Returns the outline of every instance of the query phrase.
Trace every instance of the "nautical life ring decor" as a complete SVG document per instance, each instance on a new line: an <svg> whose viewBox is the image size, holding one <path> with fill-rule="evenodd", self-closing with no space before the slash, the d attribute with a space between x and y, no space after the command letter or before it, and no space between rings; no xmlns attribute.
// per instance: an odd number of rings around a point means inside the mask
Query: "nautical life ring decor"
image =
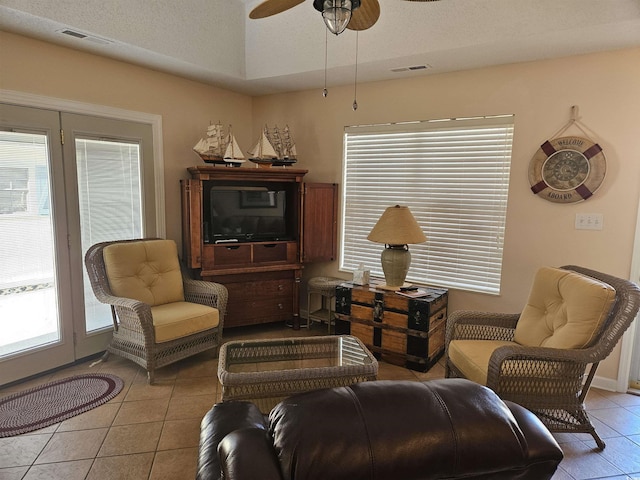
<svg viewBox="0 0 640 480"><path fill-rule="evenodd" d="M586 200L596 192L603 182L606 171L606 160L602 148L596 143L586 138L574 136L567 136L548 140L542 144L531 160L528 174L532 192L549 201L557 203L573 203Z"/></svg>

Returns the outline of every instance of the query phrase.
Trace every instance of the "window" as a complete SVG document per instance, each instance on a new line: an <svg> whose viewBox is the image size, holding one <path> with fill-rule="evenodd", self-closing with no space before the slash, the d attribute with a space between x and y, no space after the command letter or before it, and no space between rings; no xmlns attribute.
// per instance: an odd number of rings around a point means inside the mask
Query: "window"
<svg viewBox="0 0 640 480"><path fill-rule="evenodd" d="M0 214L8 214L16 212L26 212L27 208L28 180L29 174L28 168L22 168L0 167Z"/></svg>
<svg viewBox="0 0 640 480"><path fill-rule="evenodd" d="M340 262L340 270L353 271L362 263L375 275L382 276L380 261L381 245L368 241L366 237L386 207L398 204L408 206L428 238L424 244L411 245L412 262L407 281L480 292L499 294L513 133L513 115L366 126L346 127L345 134L342 244Z"/></svg>

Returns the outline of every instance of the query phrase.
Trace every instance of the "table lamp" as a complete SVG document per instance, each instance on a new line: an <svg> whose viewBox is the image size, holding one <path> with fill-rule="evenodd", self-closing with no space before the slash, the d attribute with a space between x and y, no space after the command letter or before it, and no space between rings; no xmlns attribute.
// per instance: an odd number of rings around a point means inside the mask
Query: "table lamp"
<svg viewBox="0 0 640 480"><path fill-rule="evenodd" d="M386 283L382 288L390 290L399 290L403 285L410 265L411 257L407 244L415 244L425 242L427 239L407 206L396 205L387 208L369 234L367 239L373 242L386 244L381 256L381 261Z"/></svg>

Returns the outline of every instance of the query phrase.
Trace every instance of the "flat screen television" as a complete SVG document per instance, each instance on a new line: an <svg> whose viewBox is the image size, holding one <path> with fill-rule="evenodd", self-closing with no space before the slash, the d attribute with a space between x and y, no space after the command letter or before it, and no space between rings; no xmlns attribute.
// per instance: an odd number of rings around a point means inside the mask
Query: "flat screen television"
<svg viewBox="0 0 640 480"><path fill-rule="evenodd" d="M272 189L265 187L215 185L205 189L205 208L203 221L204 243L219 243L233 241L243 242L250 241L265 241L286 240L290 239L290 234L287 230L287 194L286 190Z"/></svg>

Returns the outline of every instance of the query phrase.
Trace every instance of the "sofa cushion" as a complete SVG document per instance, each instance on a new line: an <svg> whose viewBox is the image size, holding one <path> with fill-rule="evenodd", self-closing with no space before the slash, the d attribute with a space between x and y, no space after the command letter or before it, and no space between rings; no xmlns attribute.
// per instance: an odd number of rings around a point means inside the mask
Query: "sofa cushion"
<svg viewBox="0 0 640 480"><path fill-rule="evenodd" d="M152 306L175 302L184 301L184 295L181 271L175 242L171 240L145 240L145 241L118 243L106 246L103 250L103 256L110 289L115 296L135 299Z"/></svg>
<svg viewBox="0 0 640 480"><path fill-rule="evenodd" d="M219 312L217 309L204 305L187 302L175 302L168 304L158 305L151 308L156 340L157 344L183 337L217 327L219 323Z"/></svg>
<svg viewBox="0 0 640 480"><path fill-rule="evenodd" d="M497 348L507 345L519 345L514 342L491 340L453 340L449 343L448 352L448 356L451 361L460 371L466 378L482 385L487 385L488 367L489 361L492 354Z"/></svg>
<svg viewBox="0 0 640 480"><path fill-rule="evenodd" d="M607 318L615 299L615 289L609 285L593 278L578 273L556 268L543 267L536 273L527 303L522 312L515 330L514 341L522 345L569 349L588 347Z"/></svg>
<svg viewBox="0 0 640 480"><path fill-rule="evenodd" d="M521 417L531 424L521 428L511 411L522 407L505 405L490 389L464 379L447 379L423 382L405 381L375 381L295 395L277 405L269 414L269 428L284 479L325 478L335 480L376 479L439 479L446 478L537 479L550 478L563 455L550 434L534 416Z"/></svg>

